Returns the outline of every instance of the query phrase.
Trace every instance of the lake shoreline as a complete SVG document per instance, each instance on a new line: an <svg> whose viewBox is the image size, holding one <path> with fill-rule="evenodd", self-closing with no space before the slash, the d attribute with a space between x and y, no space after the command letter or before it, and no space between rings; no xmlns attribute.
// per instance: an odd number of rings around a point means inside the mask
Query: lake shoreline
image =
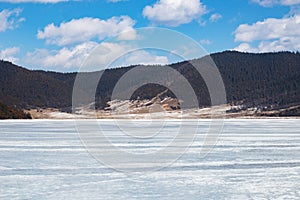
<svg viewBox="0 0 300 200"><path fill-rule="evenodd" d="M58 109L50 108L42 109L38 109L24 110L32 116L32 119L55 119L59 120L68 119L128 119L133 120L144 119L142 120L153 119L161 120L170 119L218 119L216 118L223 119L300 119L300 116L280 116L281 110L276 110L264 112L259 111L255 108L250 108L246 110L242 110L237 112L232 112L232 110L236 109L236 106L224 105L220 106L216 106L209 108L178 110L169 111L163 110L158 110L154 111L150 109L141 111L127 109L119 110L100 110L84 109L77 111L74 113L63 112Z"/></svg>

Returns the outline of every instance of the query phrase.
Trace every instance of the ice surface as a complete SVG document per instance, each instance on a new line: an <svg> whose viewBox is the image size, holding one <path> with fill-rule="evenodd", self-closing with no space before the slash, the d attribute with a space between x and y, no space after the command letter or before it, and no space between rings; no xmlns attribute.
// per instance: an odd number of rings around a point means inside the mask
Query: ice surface
<svg viewBox="0 0 300 200"><path fill-rule="evenodd" d="M199 120L200 128L193 144L183 156L173 164L158 171L145 171L136 175L120 172L110 168L98 161L89 154L83 145L77 132L76 123L71 120L0 121L0 199L157 199L300 199L300 120L280 119L250 120L225 120L223 132L219 137L217 144L207 156L201 157L199 153L202 147L205 134L209 126L209 120ZM111 132L111 141L125 151L134 152L145 152L154 151L165 146L179 126L179 122L170 120L165 123L166 130L160 135L144 140L131 142L129 138L123 136L114 125L113 120L100 120L102 127ZM192 129L197 127L198 121L185 120L182 124ZM136 129L147 131L154 129L155 124L149 127L137 126ZM103 146L104 150L110 146ZM135 166L142 168L146 166Z"/></svg>

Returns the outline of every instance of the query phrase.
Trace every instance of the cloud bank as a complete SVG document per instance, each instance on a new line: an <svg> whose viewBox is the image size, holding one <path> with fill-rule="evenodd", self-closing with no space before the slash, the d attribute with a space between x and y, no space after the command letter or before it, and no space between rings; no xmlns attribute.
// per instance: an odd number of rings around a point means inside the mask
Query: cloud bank
<svg viewBox="0 0 300 200"><path fill-rule="evenodd" d="M234 33L236 42L244 42L235 49L242 51L258 52L279 51L289 50L292 51L296 51L300 49L300 15L293 15L295 16L285 17L280 19L274 18L269 18L262 21L259 21L251 25L247 24L242 24L236 29ZM253 46L251 43L258 41L260 43L256 46Z"/></svg>

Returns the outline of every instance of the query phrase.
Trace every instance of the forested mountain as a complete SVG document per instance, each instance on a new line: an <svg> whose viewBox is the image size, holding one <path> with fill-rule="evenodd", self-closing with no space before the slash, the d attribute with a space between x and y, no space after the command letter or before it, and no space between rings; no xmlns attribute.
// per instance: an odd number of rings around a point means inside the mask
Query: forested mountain
<svg viewBox="0 0 300 200"><path fill-rule="evenodd" d="M72 86L74 80L75 74L66 74L50 72L38 71L32 71L15 65L9 62L3 61L0 64L0 102L1 102L7 105L15 106L19 108L52 107L57 107L55 108L70 106L71 102Z"/></svg>
<svg viewBox="0 0 300 200"><path fill-rule="evenodd" d="M263 104L266 105L281 105L300 104L300 53L292 53L288 52L272 53L256 54L233 52L225 52L212 55L215 62L221 72L226 89L228 102L240 101L241 100L250 104L257 105Z"/></svg>
<svg viewBox="0 0 300 200"><path fill-rule="evenodd" d="M250 53L243 53L232 51L227 51L210 55L219 69L225 85L228 103L237 103L245 105L246 107L257 106L279 108L296 105L300 105L300 53L283 52L275 53L254 54ZM0 61L0 101L7 105L23 108L49 107L56 108L70 108L72 104L72 91L76 73L62 73L28 70L5 61ZM182 62L170 65L169 66L175 69L179 72L188 80L195 91L200 107L210 105L210 98L206 86L199 73L193 68L191 64L198 66L205 64L205 58L195 59L196 60ZM135 66L114 69L110 69L105 71L99 83L96 95L97 104L97 108L101 109L106 106L106 102L110 100L112 91L120 77ZM132 99L140 98L143 99L148 99L165 90L165 88L154 84L144 86L133 94ZM86 73L86 76L96 76L97 72ZM174 96L172 92L170 91L164 94L166 96ZM150 67L155 67L163 69L164 66L144 66L145 68Z"/></svg>

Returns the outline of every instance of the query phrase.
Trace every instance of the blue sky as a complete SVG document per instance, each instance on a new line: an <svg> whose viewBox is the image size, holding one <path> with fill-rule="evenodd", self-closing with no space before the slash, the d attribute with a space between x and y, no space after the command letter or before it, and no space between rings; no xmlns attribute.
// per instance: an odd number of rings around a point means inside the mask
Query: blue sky
<svg viewBox="0 0 300 200"><path fill-rule="evenodd" d="M201 44L206 51L210 53L233 49L241 51L254 52L263 52L287 50L296 51L300 50L300 0L231 0L225 1L213 0L101 0L73 1L69 0L0 0L0 59L8 60L31 69L38 69L62 71L75 71L93 48L104 43L105 48L109 51L124 51L125 45L108 42L109 38L113 37L124 31L129 31L126 40L131 40L137 38L135 29L145 27L158 27L167 28L184 34ZM138 64L143 59L149 61L144 63L170 63L178 60L154 52L140 51L128 64Z"/></svg>

